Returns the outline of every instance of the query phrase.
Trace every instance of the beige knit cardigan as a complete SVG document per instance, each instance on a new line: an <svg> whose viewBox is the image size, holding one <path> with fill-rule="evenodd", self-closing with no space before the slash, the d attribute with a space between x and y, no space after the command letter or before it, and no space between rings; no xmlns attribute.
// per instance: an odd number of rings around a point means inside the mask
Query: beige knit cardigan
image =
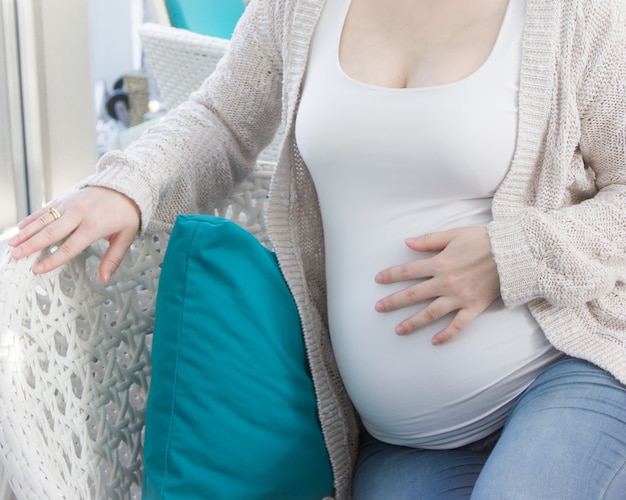
<svg viewBox="0 0 626 500"><path fill-rule="evenodd" d="M493 221L488 228L500 277L502 297L507 307L528 306L553 345L564 352L593 361L626 383L626 55L624 0L528 0L521 73L518 140L512 166L493 199ZM327 331L322 228L315 189L295 142L294 125L311 37L324 0L251 0L234 36L229 52L212 77L192 97L125 152L111 152L100 161L96 174L83 184L111 187L131 197L141 209L143 231L168 230L177 214L197 211L227 193L252 167L259 150L269 143L282 117L287 130L267 206L267 226L282 269L300 311L307 350L318 399L319 414L333 468L337 498L348 498L357 442L357 422L336 367Z"/></svg>

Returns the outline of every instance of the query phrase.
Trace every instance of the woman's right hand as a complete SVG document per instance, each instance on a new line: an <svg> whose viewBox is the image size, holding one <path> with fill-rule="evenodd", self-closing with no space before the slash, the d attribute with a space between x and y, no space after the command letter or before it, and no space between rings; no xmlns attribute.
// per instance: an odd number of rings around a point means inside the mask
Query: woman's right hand
<svg viewBox="0 0 626 500"><path fill-rule="evenodd" d="M62 242L56 250L33 267L33 273L41 274L51 271L72 259L93 243L101 238L108 239L109 246L99 267L100 280L104 283L108 283L112 274L118 267L137 234L140 226L140 211L136 204L128 197L116 191L100 187L86 187L81 189L70 191L24 219L18 226L20 231L8 243L13 249L10 255L16 259L23 258L52 245Z"/></svg>

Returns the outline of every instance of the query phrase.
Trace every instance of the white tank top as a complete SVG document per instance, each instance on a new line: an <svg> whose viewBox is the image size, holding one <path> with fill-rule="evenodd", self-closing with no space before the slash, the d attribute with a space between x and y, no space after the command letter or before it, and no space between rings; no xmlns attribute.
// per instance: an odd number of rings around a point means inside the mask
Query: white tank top
<svg viewBox="0 0 626 500"><path fill-rule="evenodd" d="M452 319L450 315L408 336L396 336L394 327L412 313L410 309L381 314L373 310L377 300L408 285L377 285L373 278L383 268L424 257L407 249L403 241L408 237L464 226L490 223L492 196L510 167L516 139L517 103L525 0L510 0L500 33L488 59L477 71L460 81L435 87L402 89L384 88L356 81L343 72L339 62L339 41L350 0L327 0L314 36L296 126L297 145L313 177L321 205L326 250L329 320L333 347L345 386L368 431L381 441L415 447L452 448L480 439L500 427L514 400L545 367L561 355L551 347L525 306L507 311L499 298L454 341L434 347L430 338Z"/></svg>

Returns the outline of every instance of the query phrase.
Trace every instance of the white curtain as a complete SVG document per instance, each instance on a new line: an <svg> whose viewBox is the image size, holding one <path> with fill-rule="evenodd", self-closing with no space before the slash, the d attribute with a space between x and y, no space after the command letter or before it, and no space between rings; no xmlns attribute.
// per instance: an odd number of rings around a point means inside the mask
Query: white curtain
<svg viewBox="0 0 626 500"><path fill-rule="evenodd" d="M15 15L15 2L6 0L0 0L0 236L26 214L27 209L26 194L26 179L25 172L21 96Z"/></svg>

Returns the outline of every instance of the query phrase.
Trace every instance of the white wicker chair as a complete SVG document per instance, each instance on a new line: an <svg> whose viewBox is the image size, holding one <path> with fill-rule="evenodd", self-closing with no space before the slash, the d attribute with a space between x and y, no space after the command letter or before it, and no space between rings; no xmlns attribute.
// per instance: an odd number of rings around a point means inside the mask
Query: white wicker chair
<svg viewBox="0 0 626 500"><path fill-rule="evenodd" d="M103 286L97 276L97 267L104 250L103 243L94 244L73 261L54 272L41 276L32 274L31 269L38 256L14 262L6 253L0 262L0 454L11 487L18 498L109 499L140 498L142 468L142 435L150 371L150 349L156 290L167 234L139 237L108 286ZM215 213L234 219L267 244L262 211L274 164L259 163L258 168Z"/></svg>
<svg viewBox="0 0 626 500"><path fill-rule="evenodd" d="M153 72L163 100L168 109L173 109L186 100L191 92L199 87L206 78L213 70L226 51L229 45L229 40L194 33L190 31L152 23L146 23L140 28L139 33L143 49L150 67ZM182 78L186 80L185 84L181 85Z"/></svg>
<svg viewBox="0 0 626 500"><path fill-rule="evenodd" d="M146 398L150 377L150 349L156 290L167 234L138 237L109 286L103 286L97 278L97 267L104 250L103 243L94 244L71 262L54 272L41 276L32 275L31 268L40 255L14 262L5 252L0 258L0 463L17 498L110 499L140 498L143 463L142 441ZM260 161L256 169L214 213L234 220L254 234L267 246L262 210L275 163ZM187 62L211 50L209 37L192 36L198 45L188 51L171 51L168 42L156 42L157 27L148 26L141 31L149 56L156 63L161 54L168 53L170 63L194 67L198 62ZM172 94L186 95L196 83L186 75L171 86ZM213 63L203 65L206 77ZM151 39L155 42L152 53L147 49ZM187 33L174 33L180 37L191 40Z"/></svg>

